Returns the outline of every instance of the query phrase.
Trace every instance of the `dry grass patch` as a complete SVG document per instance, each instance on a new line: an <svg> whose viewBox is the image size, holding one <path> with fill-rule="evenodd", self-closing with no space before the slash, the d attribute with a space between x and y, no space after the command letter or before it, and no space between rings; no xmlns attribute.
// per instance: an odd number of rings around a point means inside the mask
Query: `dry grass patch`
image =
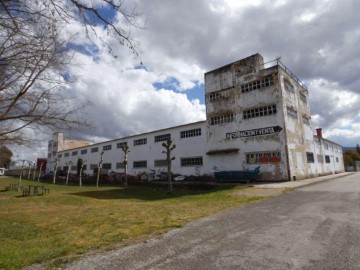
<svg viewBox="0 0 360 270"><path fill-rule="evenodd" d="M126 190L119 187L82 187L45 184L46 188L51 188L50 195L21 197L17 191L0 191L0 269L20 269L25 266L71 255L75 256L95 248L110 246L116 243L120 243L127 239L145 239L147 235L154 235L175 227L180 227L191 220L206 216L251 202L260 200L259 196L235 196L236 192L240 191L245 187L227 187L196 191L176 190L175 195L170 195L162 188L137 187L131 186ZM4 190L10 183L15 183L18 179L10 178L2 178L0 182L0 190ZM38 182L28 181L23 181L24 185L35 184Z"/></svg>

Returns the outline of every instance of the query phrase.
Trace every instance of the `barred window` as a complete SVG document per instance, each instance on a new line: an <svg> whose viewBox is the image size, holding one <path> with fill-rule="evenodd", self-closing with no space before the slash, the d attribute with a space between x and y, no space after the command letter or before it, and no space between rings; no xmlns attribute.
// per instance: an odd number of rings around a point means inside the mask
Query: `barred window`
<svg viewBox="0 0 360 270"><path fill-rule="evenodd" d="M286 81L284 81L285 90L291 93L295 93L295 91L294 87L290 82Z"/></svg>
<svg viewBox="0 0 360 270"><path fill-rule="evenodd" d="M235 116L232 114L227 114L225 115L218 116L212 117L211 118L211 125L215 125L220 124L232 122L235 120Z"/></svg>
<svg viewBox="0 0 360 270"><path fill-rule="evenodd" d="M144 138L140 139L134 140L134 146L147 144L147 138Z"/></svg>
<svg viewBox="0 0 360 270"><path fill-rule="evenodd" d="M188 157L186 158L182 158L180 159L181 163L182 168L183 167L190 166L202 166L203 164L203 158L201 157Z"/></svg>
<svg viewBox="0 0 360 270"><path fill-rule="evenodd" d="M91 170L96 169L98 168L98 164L90 164L90 168Z"/></svg>
<svg viewBox="0 0 360 270"><path fill-rule="evenodd" d="M112 145L107 145L103 146L103 151L107 151L112 149Z"/></svg>
<svg viewBox="0 0 360 270"><path fill-rule="evenodd" d="M154 160L154 167L166 167L167 165L167 160L165 159L161 160Z"/></svg>
<svg viewBox="0 0 360 270"><path fill-rule="evenodd" d="M62 154L58 154L57 157L60 158L62 157Z"/></svg>
<svg viewBox="0 0 360 270"><path fill-rule="evenodd" d="M156 142L160 142L170 140L171 138L171 134L165 134L163 135L158 135L154 137L154 141Z"/></svg>
<svg viewBox="0 0 360 270"><path fill-rule="evenodd" d="M297 112L294 108L287 106L287 115L293 118L297 119Z"/></svg>
<svg viewBox="0 0 360 270"><path fill-rule="evenodd" d="M117 148L119 149L120 147L120 150L123 146L127 145L127 142L119 142L121 143L117 143Z"/></svg>
<svg viewBox="0 0 360 270"><path fill-rule="evenodd" d="M304 115L303 114L302 119L304 124L309 125L310 125L310 118L308 116Z"/></svg>
<svg viewBox="0 0 360 270"><path fill-rule="evenodd" d="M103 163L102 166L103 169L111 170L112 166L112 164L110 163Z"/></svg>
<svg viewBox="0 0 360 270"><path fill-rule="evenodd" d="M201 128L199 128L195 129L182 131L180 133L180 138L185 138L197 136L201 136Z"/></svg>
<svg viewBox="0 0 360 270"><path fill-rule="evenodd" d="M133 164L133 168L146 168L147 166L147 161L145 160L141 160L143 161L134 161Z"/></svg>
<svg viewBox="0 0 360 270"><path fill-rule="evenodd" d="M325 155L325 161L326 163L330 163L330 156L329 155Z"/></svg>
<svg viewBox="0 0 360 270"><path fill-rule="evenodd" d="M75 165L73 166L71 166L71 171L76 171L77 170L77 166Z"/></svg>
<svg viewBox="0 0 360 270"><path fill-rule="evenodd" d="M272 115L276 113L277 113L276 105L271 105L267 106L259 107L255 108L246 110L243 111L243 118L246 119L258 117Z"/></svg>
<svg viewBox="0 0 360 270"><path fill-rule="evenodd" d="M247 164L266 163L276 163L281 161L281 153L278 151L271 151L267 152L256 152L246 153L246 160Z"/></svg>
<svg viewBox="0 0 360 270"><path fill-rule="evenodd" d="M314 163L315 162L314 158L314 154L311 152L306 152L307 159L307 163Z"/></svg>
<svg viewBox="0 0 360 270"><path fill-rule="evenodd" d="M116 169L124 169L125 167L124 162L120 162L116 163Z"/></svg>
<svg viewBox="0 0 360 270"><path fill-rule="evenodd" d="M228 98L229 96L229 92L227 91L217 91L219 92L214 92L209 94L209 101L212 102L220 101Z"/></svg>
<svg viewBox="0 0 360 270"><path fill-rule="evenodd" d="M317 158L318 163L324 163L324 159L323 155L319 154L318 153Z"/></svg>
<svg viewBox="0 0 360 270"><path fill-rule="evenodd" d="M81 155L87 154L87 149L83 149L85 150L81 150Z"/></svg>
<svg viewBox="0 0 360 270"><path fill-rule="evenodd" d="M305 94L301 92L300 93L300 100L305 104L307 104L307 98Z"/></svg>
<svg viewBox="0 0 360 270"><path fill-rule="evenodd" d="M78 153L78 151L73 151L72 154L72 156L76 156Z"/></svg>
<svg viewBox="0 0 360 270"><path fill-rule="evenodd" d="M258 89L262 88L267 87L273 84L273 78L272 76L268 76L264 78L263 79L254 81L241 85L241 92L244 93L252 91Z"/></svg>
<svg viewBox="0 0 360 270"><path fill-rule="evenodd" d="M94 147L96 148L91 148L91 153L99 152L98 151L98 147Z"/></svg>

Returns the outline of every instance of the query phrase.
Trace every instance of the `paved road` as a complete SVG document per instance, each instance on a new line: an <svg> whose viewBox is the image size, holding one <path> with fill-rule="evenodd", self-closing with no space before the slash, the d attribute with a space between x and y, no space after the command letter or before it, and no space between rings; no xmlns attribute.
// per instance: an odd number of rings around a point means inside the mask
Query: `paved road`
<svg viewBox="0 0 360 270"><path fill-rule="evenodd" d="M355 174L300 188L295 191L258 203L253 204L190 223L182 229L173 230L160 239L84 259L75 263L66 269L218 269L360 269L360 173Z"/></svg>

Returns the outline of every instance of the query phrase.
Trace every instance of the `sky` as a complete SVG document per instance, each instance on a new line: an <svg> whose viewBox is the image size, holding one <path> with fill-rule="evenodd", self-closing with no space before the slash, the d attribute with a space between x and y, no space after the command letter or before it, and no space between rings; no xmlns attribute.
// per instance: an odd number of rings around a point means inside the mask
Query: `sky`
<svg viewBox="0 0 360 270"><path fill-rule="evenodd" d="M321 127L325 137L344 146L354 146L360 142L360 17L357 13L360 8L360 1L356 0L208 0L185 0L177 1L155 0L132 0L141 15L139 22L146 27L131 30L132 38L138 41L141 54L137 58L124 46L119 45L112 36L107 35L106 29L99 29L102 38L112 45L116 58L105 48L100 45L95 49L84 36L82 27L76 24L69 25L64 29L63 34L72 38L74 44L82 48L76 52L68 73L77 80L68 90L75 99L89 104L82 113L83 118L92 124L94 128L78 130L65 134L66 138L88 139L97 142L197 121L205 119L204 90L204 73L219 67L257 53L261 54L266 62L281 56L281 61L302 81L308 86L309 90L313 129ZM43 134L43 143L38 143L32 148L13 148L15 158L34 160L38 157L47 157L47 142L51 137L51 132Z"/></svg>

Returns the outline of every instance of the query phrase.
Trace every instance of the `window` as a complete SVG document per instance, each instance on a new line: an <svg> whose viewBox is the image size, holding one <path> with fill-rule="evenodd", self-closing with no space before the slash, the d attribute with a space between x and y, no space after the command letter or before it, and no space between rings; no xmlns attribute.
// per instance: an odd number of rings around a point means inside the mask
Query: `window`
<svg viewBox="0 0 360 270"><path fill-rule="evenodd" d="M201 136L201 128L196 128L198 129L195 129L183 131L180 132L180 138L185 138L197 136Z"/></svg>
<svg viewBox="0 0 360 270"><path fill-rule="evenodd" d="M211 125L223 124L224 123L232 122L236 119L235 118L233 114L226 114L228 115L224 115L213 117L211 117Z"/></svg>
<svg viewBox="0 0 360 270"><path fill-rule="evenodd" d="M98 168L98 164L90 164L90 168L91 170L96 169Z"/></svg>
<svg viewBox="0 0 360 270"><path fill-rule="evenodd" d="M72 156L76 156L78 153L78 151L73 151L71 154Z"/></svg>
<svg viewBox="0 0 360 270"><path fill-rule="evenodd" d="M329 145L326 143L324 143L324 146L327 151L329 149Z"/></svg>
<svg viewBox="0 0 360 270"><path fill-rule="evenodd" d="M321 142L317 140L315 142L317 148L321 148Z"/></svg>
<svg viewBox="0 0 360 270"><path fill-rule="evenodd" d="M297 119L297 112L294 108L287 106L287 115L293 118Z"/></svg>
<svg viewBox="0 0 360 270"><path fill-rule="evenodd" d="M91 153L99 152L98 151L98 147L94 147L96 148L91 148Z"/></svg>
<svg viewBox="0 0 360 270"><path fill-rule="evenodd" d="M65 157L69 157L70 154L69 153L65 153L64 155Z"/></svg>
<svg viewBox="0 0 360 270"><path fill-rule="evenodd" d="M325 161L326 163L330 163L330 156L329 155L325 155Z"/></svg>
<svg viewBox="0 0 360 270"><path fill-rule="evenodd" d="M315 162L314 159L314 154L311 152L306 152L307 158L307 163L314 163Z"/></svg>
<svg viewBox="0 0 360 270"><path fill-rule="evenodd" d="M324 159L323 155L319 154L318 156L317 154L317 159L318 163L324 163Z"/></svg>
<svg viewBox="0 0 360 270"><path fill-rule="evenodd" d="M85 164L83 164L82 169L83 172L87 170L87 165Z"/></svg>
<svg viewBox="0 0 360 270"><path fill-rule="evenodd" d="M119 142L121 143L117 143L117 148L119 149L120 147L120 150L123 146L127 145L127 142Z"/></svg>
<svg viewBox="0 0 360 270"><path fill-rule="evenodd" d="M63 169L63 171L67 172L69 167L68 166L64 166Z"/></svg>
<svg viewBox="0 0 360 270"><path fill-rule="evenodd" d="M103 146L103 151L107 151L112 149L112 145L107 145Z"/></svg>
<svg viewBox="0 0 360 270"><path fill-rule="evenodd" d="M171 134L166 134L162 135L159 135L155 136L155 142L159 142L166 141L171 139Z"/></svg>
<svg viewBox="0 0 360 270"><path fill-rule="evenodd" d="M252 91L258 89L262 88L267 87L273 84L273 80L272 76L268 76L264 78L263 79L254 81L241 85L241 92L244 93Z"/></svg>
<svg viewBox="0 0 360 270"><path fill-rule="evenodd" d="M147 138L144 138L140 139L134 140L134 146L147 144Z"/></svg>
<svg viewBox="0 0 360 270"><path fill-rule="evenodd" d="M339 147L338 150L339 153L342 153L342 148Z"/></svg>
<svg viewBox="0 0 360 270"><path fill-rule="evenodd" d="M77 166L75 165L73 166L71 166L71 171L76 171L77 170Z"/></svg>
<svg viewBox="0 0 360 270"><path fill-rule="evenodd" d="M336 162L338 163L339 162L339 158L337 156L336 158Z"/></svg>
<svg viewBox="0 0 360 270"><path fill-rule="evenodd" d="M154 167L166 167L167 165L167 160L165 159L161 160L154 160Z"/></svg>
<svg viewBox="0 0 360 270"><path fill-rule="evenodd" d="M112 164L110 163L103 163L102 166L103 169L111 170L112 166Z"/></svg>
<svg viewBox="0 0 360 270"><path fill-rule="evenodd" d="M48 158L51 158L51 153L49 153L48 156Z"/></svg>
<svg viewBox="0 0 360 270"><path fill-rule="evenodd" d="M269 152L258 152L246 153L246 160L247 164L264 163L276 163L281 161L281 155L279 151L273 151Z"/></svg>
<svg viewBox="0 0 360 270"><path fill-rule="evenodd" d="M310 117L306 116L308 115L303 115L302 118L304 124L306 125L310 125Z"/></svg>
<svg viewBox="0 0 360 270"><path fill-rule="evenodd" d="M300 100L305 104L307 104L307 98L305 94L301 92L300 93Z"/></svg>
<svg viewBox="0 0 360 270"><path fill-rule="evenodd" d="M228 98L229 96L229 91L217 91L219 92L214 92L209 94L209 102L214 102L223 100Z"/></svg>
<svg viewBox="0 0 360 270"><path fill-rule="evenodd" d="M274 114L277 112L276 105L268 105L270 106L259 107L251 109L245 110L243 112L243 118L246 119L257 117L265 116Z"/></svg>
<svg viewBox="0 0 360 270"><path fill-rule="evenodd" d="M125 166L123 162L118 162L120 163L116 163L116 169L124 169L125 167Z"/></svg>
<svg viewBox="0 0 360 270"><path fill-rule="evenodd" d="M285 90L291 93L295 93L294 86L289 82L285 80L284 82Z"/></svg>
<svg viewBox="0 0 360 270"><path fill-rule="evenodd" d="M61 158L62 156L62 154L58 154L57 157L57 158Z"/></svg>
<svg viewBox="0 0 360 270"><path fill-rule="evenodd" d="M134 161L133 164L133 168L146 168L147 166L147 161L145 160L141 161Z"/></svg>
<svg viewBox="0 0 360 270"><path fill-rule="evenodd" d="M333 145L330 145L329 147L330 151L334 151L334 149Z"/></svg>
<svg viewBox="0 0 360 270"><path fill-rule="evenodd" d="M85 150L81 150L81 155L87 154L87 149L83 149Z"/></svg>
<svg viewBox="0 0 360 270"><path fill-rule="evenodd" d="M189 157L187 158L182 158L180 159L181 163L182 168L183 167L188 166L202 166L203 164L203 158L201 157Z"/></svg>

